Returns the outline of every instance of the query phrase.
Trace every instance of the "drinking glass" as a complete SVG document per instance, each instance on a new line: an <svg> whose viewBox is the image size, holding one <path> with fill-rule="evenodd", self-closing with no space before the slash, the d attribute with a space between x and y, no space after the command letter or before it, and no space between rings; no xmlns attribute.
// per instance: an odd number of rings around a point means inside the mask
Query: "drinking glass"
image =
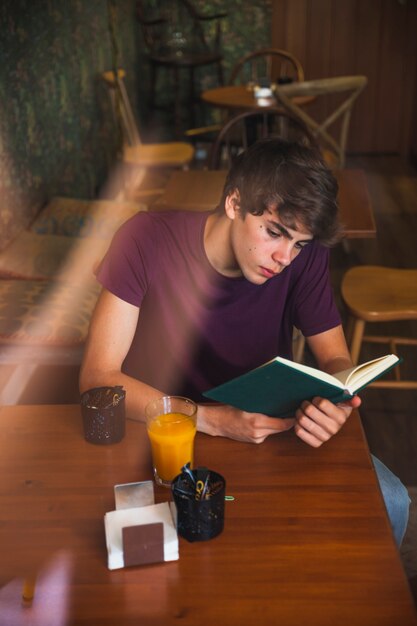
<svg viewBox="0 0 417 626"><path fill-rule="evenodd" d="M154 479L157 484L169 487L173 479L180 473L183 466L188 463L193 464L194 441L196 429L197 405L191 400L178 396L165 396L149 403L145 409L146 422L148 435L151 443Z"/></svg>

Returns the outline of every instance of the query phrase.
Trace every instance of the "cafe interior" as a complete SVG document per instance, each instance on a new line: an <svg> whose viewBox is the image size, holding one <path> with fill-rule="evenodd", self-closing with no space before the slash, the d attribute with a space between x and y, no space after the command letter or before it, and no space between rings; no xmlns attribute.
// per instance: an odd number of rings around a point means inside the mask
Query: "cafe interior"
<svg viewBox="0 0 417 626"><path fill-rule="evenodd" d="M0 583L0 624L109 624L170 624L182 617L185 624L235 624L417 624L417 378L416 374L417 322L417 4L411 0L209 0L101 0L36 3L30 0L5 0L1 3L0 232L0 416L7 425L1 440L1 549L6 555ZM136 459L139 423L128 424L124 443L94 447L82 439L78 379L89 323L101 288L94 274L117 228L139 211L208 211L218 206L227 171L236 156L258 138L276 135L318 145L339 186L339 208L345 236L330 252L331 281L354 364L392 352L402 359L401 365L361 392L362 404L340 450L331 445L312 451L287 432L257 447L229 441L230 449L209 447L226 445L199 433L195 440L204 466L219 463L235 501L225 501L225 531L212 541L190 544L180 538L179 562L148 564L108 572L102 517L111 507L111 491L115 484L149 480L152 472ZM400 549L394 546L368 453L381 459L406 485L411 501L408 527ZM288 484L277 476L256 480L263 445L272 459L289 460ZM287 505L292 484L301 492L310 484L319 493L332 489L323 511L315 511L312 492ZM294 360L314 367L314 360L302 336L294 330ZM354 487L342 483L349 472Z"/></svg>

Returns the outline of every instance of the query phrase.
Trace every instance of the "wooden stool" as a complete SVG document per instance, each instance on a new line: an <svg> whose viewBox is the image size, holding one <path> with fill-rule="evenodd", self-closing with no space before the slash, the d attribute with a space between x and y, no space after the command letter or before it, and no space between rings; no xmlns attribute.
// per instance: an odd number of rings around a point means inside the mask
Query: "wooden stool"
<svg viewBox="0 0 417 626"><path fill-rule="evenodd" d="M142 143L136 119L125 84L126 71L120 68L116 72L112 70L101 73L101 77L108 88L116 121L120 122L124 141L122 161L138 168L148 168L181 167L186 169L194 156L194 149L192 145L186 142Z"/></svg>
<svg viewBox="0 0 417 626"><path fill-rule="evenodd" d="M364 335L365 324L371 322L386 322L406 320L417 320L417 269L399 269L377 266L360 266L349 269L342 279L341 290L342 296L348 308L350 316L347 336L353 363L357 364L363 341L379 343L388 343L392 352L396 353L397 345L412 345L417 346L417 339L394 336ZM376 387L410 389L417 389L417 381L407 380L401 380L399 366L395 370L396 379L375 382L371 386Z"/></svg>

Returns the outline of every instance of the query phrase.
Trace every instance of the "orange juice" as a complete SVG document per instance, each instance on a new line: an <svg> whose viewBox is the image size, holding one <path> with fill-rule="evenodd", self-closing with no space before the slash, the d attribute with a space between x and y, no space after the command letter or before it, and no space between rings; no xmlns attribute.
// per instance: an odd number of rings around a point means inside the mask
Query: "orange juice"
<svg viewBox="0 0 417 626"><path fill-rule="evenodd" d="M153 462L154 468L158 476L162 481L169 482L181 472L181 468L188 462L193 463L193 443L196 431L196 427L195 418L181 413L172 412L159 415L149 422L147 426L148 433L151 443Z"/></svg>

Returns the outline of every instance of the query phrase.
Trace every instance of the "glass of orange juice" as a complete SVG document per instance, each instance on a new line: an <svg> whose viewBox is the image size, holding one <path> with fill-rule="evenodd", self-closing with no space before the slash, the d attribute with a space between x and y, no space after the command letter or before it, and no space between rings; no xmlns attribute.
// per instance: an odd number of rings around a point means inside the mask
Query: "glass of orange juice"
<svg viewBox="0 0 417 626"><path fill-rule="evenodd" d="M197 405L191 400L178 396L165 396L151 402L146 406L145 411L147 430L151 445L154 477L157 484L165 486L170 486L173 479L180 473L183 466L189 462L193 467L193 452L196 429Z"/></svg>

